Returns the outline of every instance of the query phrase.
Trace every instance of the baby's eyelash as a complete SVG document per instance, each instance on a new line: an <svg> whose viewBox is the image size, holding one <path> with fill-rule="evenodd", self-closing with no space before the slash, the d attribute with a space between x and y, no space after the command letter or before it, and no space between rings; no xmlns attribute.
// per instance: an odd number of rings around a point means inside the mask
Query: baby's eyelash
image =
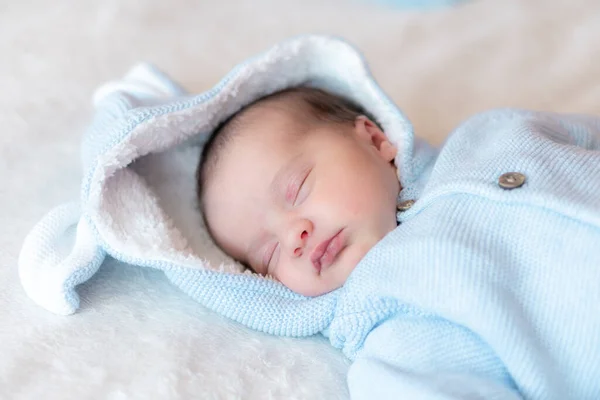
<svg viewBox="0 0 600 400"><path fill-rule="evenodd" d="M287 203L292 203L294 202L298 192L299 192L300 186L297 179L293 178L295 179L288 185L285 196L285 199Z"/></svg>
<svg viewBox="0 0 600 400"><path fill-rule="evenodd" d="M268 270L270 265L276 249L277 247L277 243L275 243L265 254L263 258L263 267L267 272Z"/></svg>
<svg viewBox="0 0 600 400"><path fill-rule="evenodd" d="M299 194L311 171L310 168L305 170L300 174L296 176L296 178L288 187L286 194L286 201L294 205L296 201Z"/></svg>

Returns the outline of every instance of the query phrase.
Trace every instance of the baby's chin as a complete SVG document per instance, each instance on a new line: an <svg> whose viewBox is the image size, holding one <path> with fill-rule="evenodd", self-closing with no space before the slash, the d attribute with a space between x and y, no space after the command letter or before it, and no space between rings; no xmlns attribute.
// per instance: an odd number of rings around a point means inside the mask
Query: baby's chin
<svg viewBox="0 0 600 400"><path fill-rule="evenodd" d="M328 267L328 271L323 271L324 273L315 277L315 278L311 283L304 287L295 287L291 285L287 287L298 294L308 297L317 297L331 292L343 286L350 272L345 272L344 269L354 269L352 268L345 267L334 262L332 265Z"/></svg>

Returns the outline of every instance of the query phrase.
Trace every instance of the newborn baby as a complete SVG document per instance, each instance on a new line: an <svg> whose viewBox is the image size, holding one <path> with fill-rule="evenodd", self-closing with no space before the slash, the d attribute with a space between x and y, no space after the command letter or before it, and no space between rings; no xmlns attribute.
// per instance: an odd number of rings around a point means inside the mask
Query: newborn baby
<svg viewBox="0 0 600 400"><path fill-rule="evenodd" d="M331 325L324 333L354 361L348 379L353 398L481 398L591 399L600 396L600 162L598 120L594 117L580 117L507 110L477 116L459 128L437 156L423 149L415 155L418 173L407 190L416 198L401 201L403 171L396 168L398 152L377 123L361 106L319 89L289 88L254 102L223 123L206 144L197 173L199 202L214 243L259 274L269 275L299 294L316 297L342 287Z"/></svg>
<svg viewBox="0 0 600 400"><path fill-rule="evenodd" d="M375 83L357 50L339 39L311 35L291 39L240 65L212 89L196 96L189 95L163 74L148 65L134 68L122 81L103 86L95 95L96 114L82 144L84 175L81 200L51 211L27 237L20 258L20 276L27 294L48 309L66 315L78 307L76 287L96 272L107 256L126 263L162 270L170 281L206 307L249 327L269 334L300 337L322 333L352 361L347 378L352 399L600 399L600 117L517 110L493 110L473 116L454 130L439 150L416 137L409 121ZM197 144L204 144L201 160L166 164L186 166L177 182L193 199L174 195L167 199L134 167L139 160L151 165L153 154L175 158L180 145L198 155ZM250 269L234 264L213 265L191 239L203 235L196 200L215 243Z"/></svg>
<svg viewBox="0 0 600 400"><path fill-rule="evenodd" d="M228 253L260 274L272 276L297 293L315 297L341 287L358 262L375 244L396 227L396 200L401 189L393 161L397 151L379 127L358 105L316 89L294 88L269 96L248 107L225 123L205 146L198 174L199 198L208 229L217 244Z"/></svg>

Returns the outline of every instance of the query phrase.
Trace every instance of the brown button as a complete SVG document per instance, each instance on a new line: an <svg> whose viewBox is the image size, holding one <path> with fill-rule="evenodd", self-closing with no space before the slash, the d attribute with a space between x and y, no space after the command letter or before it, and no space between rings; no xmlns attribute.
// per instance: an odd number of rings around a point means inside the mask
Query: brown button
<svg viewBox="0 0 600 400"><path fill-rule="evenodd" d="M499 178L498 181L499 186L503 188L508 190L518 188L522 186L525 183L526 179L525 175L517 172L510 172L502 174Z"/></svg>
<svg viewBox="0 0 600 400"><path fill-rule="evenodd" d="M409 210L415 203L415 201L413 200L405 200L407 201L403 201L397 204L397 210L401 212L403 212Z"/></svg>

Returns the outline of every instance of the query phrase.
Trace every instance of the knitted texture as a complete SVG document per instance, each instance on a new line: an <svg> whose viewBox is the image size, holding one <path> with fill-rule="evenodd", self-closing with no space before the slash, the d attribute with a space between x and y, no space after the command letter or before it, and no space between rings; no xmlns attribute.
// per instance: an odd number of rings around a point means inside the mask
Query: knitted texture
<svg viewBox="0 0 600 400"><path fill-rule="evenodd" d="M329 333L332 344L342 349L354 362L348 375L352 398L398 398L400 393L411 398L455 398L600 399L600 181L600 119L596 117L551 114L511 110L500 110L478 115L457 129L442 149L414 206L399 216L400 226L386 237L362 260L342 289ZM524 186L505 191L499 184L499 177L505 172L519 172L527 177Z"/></svg>

